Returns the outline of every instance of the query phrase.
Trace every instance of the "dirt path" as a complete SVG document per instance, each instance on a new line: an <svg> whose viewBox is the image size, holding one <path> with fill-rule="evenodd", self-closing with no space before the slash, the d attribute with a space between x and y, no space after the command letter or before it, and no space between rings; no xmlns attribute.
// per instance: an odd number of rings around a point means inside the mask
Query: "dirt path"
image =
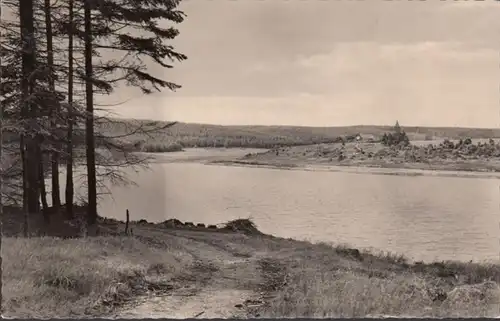
<svg viewBox="0 0 500 321"><path fill-rule="evenodd" d="M201 318L234 318L246 316L246 311L235 307L252 297L253 292L247 291L228 289L205 288L195 295L190 296L180 293L174 293L168 296L145 298L136 306L128 309L120 313L116 318L170 318L179 319L200 317Z"/></svg>
<svg viewBox="0 0 500 321"><path fill-rule="evenodd" d="M262 303L262 294L260 290L265 281L261 274L259 262L261 258L257 255L226 248L212 239L204 238L203 233L189 232L148 230L147 234L157 240L161 238L170 247L176 248L188 253L192 257L194 264L185 274L174 280L168 280L173 286L173 290L163 295L151 295L141 297L120 309L113 317L119 318L222 318L245 317L249 316L249 309Z"/></svg>

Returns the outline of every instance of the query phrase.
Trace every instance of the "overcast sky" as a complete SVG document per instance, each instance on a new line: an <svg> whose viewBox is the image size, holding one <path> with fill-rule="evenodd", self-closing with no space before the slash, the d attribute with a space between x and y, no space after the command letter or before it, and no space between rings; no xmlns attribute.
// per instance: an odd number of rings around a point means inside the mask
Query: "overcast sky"
<svg viewBox="0 0 500 321"><path fill-rule="evenodd" d="M393 124L397 119L403 125L489 127L500 127L500 18L500 3L495 1L408 1L268 0L185 0L181 8L187 15L185 22L179 25L180 34L173 44L177 50L187 55L189 59L164 72L166 78L183 86L180 90L145 96L131 90L121 91L113 97L112 102L132 99L115 110L122 116L127 117L221 124L279 124L317 126L338 126L360 124Z"/></svg>

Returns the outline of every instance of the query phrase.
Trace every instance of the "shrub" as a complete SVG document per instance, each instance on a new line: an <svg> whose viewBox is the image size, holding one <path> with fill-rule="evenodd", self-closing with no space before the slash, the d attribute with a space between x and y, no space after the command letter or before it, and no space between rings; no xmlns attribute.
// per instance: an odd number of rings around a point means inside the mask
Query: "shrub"
<svg viewBox="0 0 500 321"><path fill-rule="evenodd" d="M179 143L175 142L177 143L171 143L167 145L163 144L148 144L143 147L143 151L146 152L158 153L167 152L174 152L183 151L183 146Z"/></svg>

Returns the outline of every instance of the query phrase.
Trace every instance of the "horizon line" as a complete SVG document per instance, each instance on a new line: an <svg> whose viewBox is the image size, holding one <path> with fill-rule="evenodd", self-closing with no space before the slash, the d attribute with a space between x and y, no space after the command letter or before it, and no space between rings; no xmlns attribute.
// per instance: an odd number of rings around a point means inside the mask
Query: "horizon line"
<svg viewBox="0 0 500 321"><path fill-rule="evenodd" d="M118 116L112 118L117 118L123 120L139 121L162 122L177 122L177 124L202 125L228 127L291 127L314 128L338 128L361 127L394 127L394 125L387 125L365 124L343 125L329 126L301 125L279 124L270 124L266 125L262 124L226 124L195 122L191 122L171 120L158 120L147 118L138 118L122 117ZM495 130L500 130L500 127L496 128L490 127L478 127L456 126L436 126L414 125L403 125L399 124L403 128L432 128L439 129L443 128L468 129Z"/></svg>

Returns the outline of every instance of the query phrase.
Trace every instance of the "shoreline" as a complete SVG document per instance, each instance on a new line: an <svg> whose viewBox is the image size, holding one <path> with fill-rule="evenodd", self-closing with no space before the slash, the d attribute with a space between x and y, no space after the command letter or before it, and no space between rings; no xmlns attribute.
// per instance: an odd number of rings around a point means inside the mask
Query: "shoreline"
<svg viewBox="0 0 500 321"><path fill-rule="evenodd" d="M425 176L448 177L475 178L500 179L500 172L492 172L482 171L478 168L477 170L458 170L445 165L439 168L428 169L416 168L410 168L405 164L392 164L396 166L386 167L374 165L350 164L344 164L328 165L315 163L281 162L273 162L234 160L216 160L214 161L208 161L204 162L205 165L220 166L230 166L254 168L261 168L283 170L310 171L317 172L338 172L354 174L367 174L384 175L407 176Z"/></svg>
<svg viewBox="0 0 500 321"><path fill-rule="evenodd" d="M289 170L340 172L363 174L394 175L399 176L426 176L449 177L500 179L500 160L492 159L472 159L464 160L446 159L432 163L423 161L419 162L405 162L400 159L392 159L388 156L381 159L348 159L339 161L323 157L302 157L302 150L313 148L335 147L339 144L325 145L311 145L288 147L278 149L286 155L275 156L273 150L267 149L237 148L187 148L184 152L161 153L144 153L153 157L156 163L198 163L208 165L233 166ZM353 145L349 143L345 146Z"/></svg>

